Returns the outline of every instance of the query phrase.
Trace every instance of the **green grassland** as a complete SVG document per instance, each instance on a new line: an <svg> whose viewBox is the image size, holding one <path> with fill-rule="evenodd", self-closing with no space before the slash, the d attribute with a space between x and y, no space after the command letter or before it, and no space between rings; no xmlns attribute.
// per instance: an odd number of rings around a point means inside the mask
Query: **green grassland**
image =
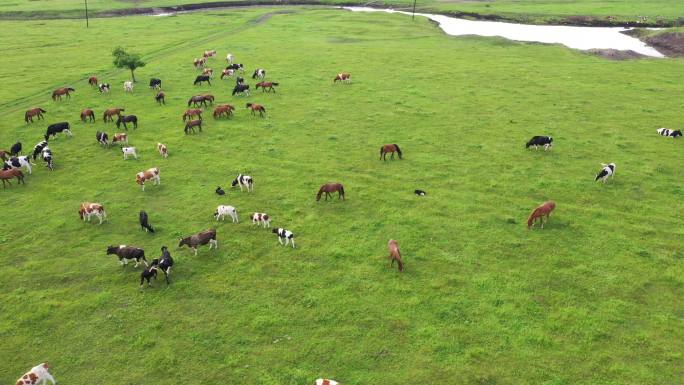
<svg viewBox="0 0 684 385"><path fill-rule="evenodd" d="M0 190L4 224L0 231L0 383L12 383L31 366L47 360L62 384L310 384L316 377L331 377L345 384L640 384L679 384L684 376L682 198L684 142L656 135L658 127L681 128L682 59L653 59L613 62L558 46L516 43L499 39L447 36L424 18L300 8L282 14L260 8L165 17L131 17L94 20L87 31L79 20L2 22L0 69L0 148L21 140L26 151L40 140L48 123L68 120L75 136L51 139L56 167L51 173L40 163L24 185ZM277 94L254 93L250 98L229 96L233 80L194 87L192 60L206 48L232 53L249 68L266 67L269 79L280 82ZM124 268L104 252L108 244L138 245L152 259L165 244L178 262L169 288L160 279L153 288L138 291L139 269ZM120 106L140 118L139 129L128 131L141 159L124 161L118 149L102 149L95 141L95 130L118 131L100 120L104 107ZM207 116L203 133L184 136L180 116L189 97L205 91L239 107L234 118L217 122ZM110 51L117 44L142 53L148 62L132 95L124 95L121 85L130 75L111 66ZM274 224L295 231L298 248L280 247L274 234L251 226L247 217L254 211L270 213ZM200 249L198 256L176 247L178 237L216 226L220 250ZM550 198L558 203L547 228L528 231L524 223L532 208ZM101 226L80 222L76 211L81 200L104 203L110 220ZM240 171L255 177L255 191L216 196L213 189L227 184ZM328 181L344 182L347 201L315 202L317 186ZM403 274L387 267L386 241L398 239L407 265ZM157 165L161 170L162 186L148 186L143 193L134 182L134 173ZM242 222L217 224L211 215L218 204L235 205ZM531 136L549 134L556 140L552 151L525 151L524 144ZM163 79L168 105L158 107L145 83L151 77ZM384 143L399 143L406 159L379 162L378 149ZM617 176L604 186L592 181L602 162L617 162ZM48 111L45 122L23 125L24 109L40 105ZM100 95L84 81L91 73L114 85L110 95ZM77 88L71 100L51 102L50 90L65 84ZM146 235L136 223L140 209L145 209L158 233ZM243 107L248 100L266 105L266 119L251 117ZM353 73L352 85L332 85L332 76L341 70ZM94 124L77 121L83 107L95 108L99 120ZM170 157L161 160L154 147L158 141L168 144ZM209 65L220 69L225 61L215 58ZM428 191L427 197L415 197L416 187Z"/></svg>

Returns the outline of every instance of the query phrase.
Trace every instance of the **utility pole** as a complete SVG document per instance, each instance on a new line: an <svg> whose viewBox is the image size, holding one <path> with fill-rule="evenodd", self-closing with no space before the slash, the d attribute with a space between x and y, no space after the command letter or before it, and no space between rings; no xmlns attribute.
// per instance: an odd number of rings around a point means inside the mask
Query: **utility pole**
<svg viewBox="0 0 684 385"><path fill-rule="evenodd" d="M89 26L88 9L87 4L87 0L84 0L85 8L86 23L87 29Z"/></svg>
<svg viewBox="0 0 684 385"><path fill-rule="evenodd" d="M413 7L413 9L412 20L416 19L415 18L415 12L416 4L416 0L414 0Z"/></svg>

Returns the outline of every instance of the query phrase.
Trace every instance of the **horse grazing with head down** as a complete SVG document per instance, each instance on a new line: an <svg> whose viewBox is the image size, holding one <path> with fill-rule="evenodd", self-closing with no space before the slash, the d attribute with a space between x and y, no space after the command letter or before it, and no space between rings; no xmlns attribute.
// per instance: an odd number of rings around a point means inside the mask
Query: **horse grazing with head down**
<svg viewBox="0 0 684 385"><path fill-rule="evenodd" d="M133 123L133 129L137 129L138 124L138 120L136 115L119 115L118 120L117 118L116 125L119 129L122 123L124 127L127 131L128 129L126 123Z"/></svg>
<svg viewBox="0 0 684 385"><path fill-rule="evenodd" d="M397 241L391 238L388 243L390 266L392 268L395 260L398 264L399 273L403 271L403 264L400 252Z"/></svg>
<svg viewBox="0 0 684 385"><path fill-rule="evenodd" d="M94 122L95 120L95 115L93 110L89 108L85 108L87 109L83 109L80 114L80 117L83 122L86 122L87 120L91 120L89 121Z"/></svg>
<svg viewBox="0 0 684 385"><path fill-rule="evenodd" d="M398 145L396 144L387 144L383 146L382 146L380 150L380 159L382 160L386 160L386 154L389 153L391 154L391 159L394 159L394 153L397 152L398 154L399 159L402 159L402 153Z"/></svg>
<svg viewBox="0 0 684 385"><path fill-rule="evenodd" d="M159 105L164 104L165 106L165 93L162 91L160 91L156 94L155 99Z"/></svg>
<svg viewBox="0 0 684 385"><path fill-rule="evenodd" d="M90 76L88 79L88 81L89 85L97 87L98 85L98 78L95 76Z"/></svg>
<svg viewBox="0 0 684 385"><path fill-rule="evenodd" d="M195 127L198 127L200 132L202 131L202 120L200 119L198 120L191 120L187 122L184 128L184 130L185 134L189 134L192 129L193 134L194 132L195 134Z"/></svg>
<svg viewBox="0 0 684 385"><path fill-rule="evenodd" d="M10 180L16 177L19 184L25 184L24 179L24 175L19 168L11 168L6 170L0 170L0 179L3 183L3 188L5 188L5 183L12 185L11 184Z"/></svg>
<svg viewBox="0 0 684 385"><path fill-rule="evenodd" d="M26 111L25 114L25 122L28 123L30 122L33 123L33 117L37 117L37 119L42 120L43 118L43 113L44 113L48 112L43 109L38 107L34 108L32 108Z"/></svg>
<svg viewBox="0 0 684 385"><path fill-rule="evenodd" d="M252 114L252 115L256 115L257 110L258 111L261 118L262 117L263 118L266 111L264 106L258 104L250 103L246 103L246 108L250 109Z"/></svg>
<svg viewBox="0 0 684 385"><path fill-rule="evenodd" d="M182 116L184 123L186 119L190 119L194 117L196 117L200 120L202 120L202 110L200 109L188 109Z"/></svg>
<svg viewBox="0 0 684 385"><path fill-rule="evenodd" d="M75 92L75 89L70 87L62 87L53 91L52 96L53 101L60 100L62 96L67 96L65 97L70 98L70 92Z"/></svg>
<svg viewBox="0 0 684 385"><path fill-rule="evenodd" d="M232 105L226 104L222 104L224 105L217 105L213 113L213 118L217 119L223 115L225 115L227 119L228 118L232 115L235 109Z"/></svg>
<svg viewBox="0 0 684 385"><path fill-rule="evenodd" d="M125 111L125 109L123 108L109 108L104 111L103 116L103 120L106 124L107 121L113 121L113 117L114 115L121 116L121 112Z"/></svg>
<svg viewBox="0 0 684 385"><path fill-rule="evenodd" d="M531 229L534 225L535 220L538 218L540 219L541 227L542 229L544 226L544 216L546 216L547 223L551 212L555 209L556 205L554 201L548 201L535 208L530 215L527 222L528 229Z"/></svg>
<svg viewBox="0 0 684 385"><path fill-rule="evenodd" d="M327 194L326 195L325 200L327 201L329 197L332 198L331 192L338 192L338 199L345 199L345 194L343 185L339 183L327 183L322 185L319 190L317 194L316 199L318 201L320 200L323 193Z"/></svg>

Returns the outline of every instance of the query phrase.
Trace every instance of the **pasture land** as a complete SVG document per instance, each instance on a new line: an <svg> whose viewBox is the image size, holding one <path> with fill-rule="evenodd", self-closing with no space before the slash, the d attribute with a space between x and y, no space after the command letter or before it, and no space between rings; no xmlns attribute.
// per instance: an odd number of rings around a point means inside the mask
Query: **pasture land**
<svg viewBox="0 0 684 385"><path fill-rule="evenodd" d="M684 376L682 211L684 141L657 136L658 127L681 128L681 59L612 62L558 46L516 43L500 39L447 36L423 18L300 8L290 10L259 8L165 17L131 17L94 20L87 32L78 20L3 22L0 64L0 147L22 140L25 153L41 139L48 123L70 121L75 137L50 140L56 167L51 173L40 162L24 185L0 190L4 223L0 232L0 383L12 383L32 365L48 360L58 381L65 384L308 384L322 375L349 384L678 384ZM255 93L249 98L229 96L234 81L215 78L211 86L192 86L196 72L191 63L206 48L220 51L209 65L219 70L228 51L249 69L267 68L267 78L281 83L276 94ZM123 268L104 250L119 243L144 247L150 260L167 244L177 262L170 288L160 278L152 289L138 290L139 269ZM140 117L139 128L128 134L141 159L124 161L118 149L103 149L95 141L95 131L118 132L100 119L103 108L116 106ZM206 91L239 109L231 120L214 121L206 113L203 133L184 136L180 116L189 97ZM124 95L122 85L130 73L112 69L110 51L116 44L141 53L149 63L135 73L140 80L132 95ZM296 233L297 249L281 247L273 233L251 226L247 217L254 211L270 213L274 225ZM219 251L177 249L178 237L216 226ZM534 206L550 198L558 203L546 229L528 231L523 223ZM76 212L81 201L103 202L110 220L101 226L81 223ZM315 202L314 195L322 182L344 182L347 201ZM218 184L226 189L238 171L254 176L254 193L231 190L222 198L213 193ZM407 267L402 275L387 267L387 239L398 239ZM134 182L135 172L157 165L161 170L161 186L147 186L144 194ZM212 214L219 203L238 207L241 223L215 223ZM526 151L523 144L533 135L553 135L552 151ZM399 143L406 159L379 162L379 147L386 143ZM150 77L162 78L168 105L157 106L146 83ZM603 186L592 181L601 163L616 162L616 177ZM46 121L25 126L22 112L33 105L47 109ZM84 81L91 73L112 84L112 93L102 96ZM51 102L50 90L67 84L77 89L71 100ZM252 118L243 107L247 101L265 104L268 118ZM138 227L137 214L145 208L157 233L148 235ZM341 70L353 73L352 85L332 85L332 77ZM96 109L96 124L80 123L78 113L87 106ZM155 151L157 141L168 145L170 156L164 160ZM427 197L414 196L415 188L427 190Z"/></svg>

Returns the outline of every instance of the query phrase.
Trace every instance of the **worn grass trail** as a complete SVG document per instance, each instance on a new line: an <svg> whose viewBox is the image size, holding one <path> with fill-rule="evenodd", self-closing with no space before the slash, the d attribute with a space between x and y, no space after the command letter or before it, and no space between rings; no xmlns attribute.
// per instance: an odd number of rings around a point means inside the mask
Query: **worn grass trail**
<svg viewBox="0 0 684 385"><path fill-rule="evenodd" d="M147 383L307 384L321 375L349 384L651 384L676 383L682 376L682 225L682 142L655 135L658 126L681 128L680 100L681 60L607 61L556 46L513 43L497 39L447 37L424 18L412 23L404 16L298 9L296 13L274 15L262 24L251 23L272 9L221 11L164 18L135 17L101 20L85 34L79 21L16 22L0 34L14 48L0 58L0 114L0 146L7 147L20 138L27 150L40 140L48 122L71 121L75 137L51 140L57 169L50 173L40 164L25 186L0 191L5 224L0 231L0 340L0 382L9 383L38 362L50 360L57 380L69 384ZM250 69L266 67L269 79L282 83L275 95L256 92L249 98L230 97L233 80L194 88L192 58L212 47L220 53L210 66L219 69L228 50ZM151 259L166 244L177 262L172 283L138 292L139 271L122 267L104 253L108 244L143 246ZM128 133L141 158L124 162L117 149L103 150L94 141L95 130L118 131L100 121L103 108L120 105L140 117L140 127ZM206 117L204 133L184 136L180 116L190 95L208 91L239 108L235 117L223 122ZM140 80L133 95L124 95L121 86L129 73L110 69L110 51L115 44L143 53L150 63L135 73ZM198 256L176 248L178 237L214 226L218 228L219 252L201 249ZM271 232L251 227L247 216L255 210L273 215L273 224L296 232L298 249L280 247ZM528 231L523 224L532 207L549 198L559 204L545 230ZM111 220L102 226L79 223L76 207L83 200L103 202ZM225 187L239 171L255 177L254 194L230 190L225 198L214 195L216 185ZM331 181L344 182L348 201L317 202L313 199L320 184ZM397 239L407 262L402 275L386 267L386 241ZM135 172L154 166L161 167L162 186L148 186L143 194L134 182ZM237 206L242 223L215 223L211 214L219 203ZM540 133L554 136L555 147L549 152L524 151L525 140ZM70 101L51 103L48 93L32 96L59 83L78 89ZM405 154L404 161L378 162L380 145L398 142ZM605 186L592 182L601 162L617 162L617 175ZM145 83L152 76L163 79L167 106L158 107ZM112 95L100 95L81 80L94 72L113 85ZM48 110L45 123L23 125L23 109L37 104ZM157 234L145 234L136 223L139 209L146 209ZM243 107L248 100L266 105L267 119L252 118ZM99 120L93 125L76 120L83 107L95 108ZM353 85L332 85L332 76L341 70L353 73ZM171 157L162 161L153 146L159 141L168 144ZM423 199L412 195L415 187L429 192ZM31 98L23 107L11 103L14 98ZM19 64L31 77L15 75ZM28 52L17 49L31 43L37 48Z"/></svg>

